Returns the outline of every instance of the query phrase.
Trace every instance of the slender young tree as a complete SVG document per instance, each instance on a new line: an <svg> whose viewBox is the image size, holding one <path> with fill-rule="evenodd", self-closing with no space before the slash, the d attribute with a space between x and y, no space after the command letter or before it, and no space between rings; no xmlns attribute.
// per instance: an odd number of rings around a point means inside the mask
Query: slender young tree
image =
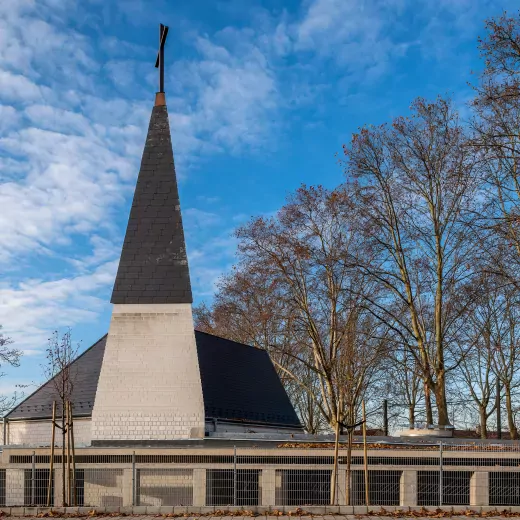
<svg viewBox="0 0 520 520"><path fill-rule="evenodd" d="M57 404L57 414L61 417L60 424L55 425L61 430L62 438L62 502L64 506L68 504L66 489L66 441L68 430L70 426L67 414L67 403L72 403L73 398L74 386L77 375L72 363L77 356L79 345L73 345L71 331L69 328L66 332L60 335L58 331L54 331L51 337L48 341L48 345L46 351L46 363L43 367L45 377L52 382L54 392Z"/></svg>

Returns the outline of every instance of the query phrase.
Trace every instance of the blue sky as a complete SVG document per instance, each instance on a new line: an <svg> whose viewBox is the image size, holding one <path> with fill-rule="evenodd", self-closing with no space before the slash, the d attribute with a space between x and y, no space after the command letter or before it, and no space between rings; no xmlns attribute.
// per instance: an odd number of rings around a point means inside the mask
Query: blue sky
<svg viewBox="0 0 520 520"><path fill-rule="evenodd" d="M254 215L274 213L287 195L302 183L334 186L343 179L336 155L359 125L382 123L407 112L411 99L449 93L465 116L471 91L467 83L481 66L476 45L485 18L516 7L512 0L192 0L188 1L134 0L0 0L0 323L25 354L20 368L7 370L0 382L0 393L10 393L17 383L41 382L46 341L53 329L71 326L83 350L106 332L111 314L109 300L157 80L155 65L159 21L170 26L167 48L166 90L195 300L210 299L218 277L232 266L235 250L232 229Z"/></svg>

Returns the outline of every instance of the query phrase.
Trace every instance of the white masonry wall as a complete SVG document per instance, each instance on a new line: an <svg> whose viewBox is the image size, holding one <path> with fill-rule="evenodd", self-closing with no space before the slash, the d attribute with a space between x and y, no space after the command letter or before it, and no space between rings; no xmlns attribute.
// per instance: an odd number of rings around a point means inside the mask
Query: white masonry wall
<svg viewBox="0 0 520 520"><path fill-rule="evenodd" d="M92 439L116 441L133 440L158 440L200 438L204 436L204 411L202 391L193 324L191 304L115 304L113 311L92 417Z"/></svg>
<svg viewBox="0 0 520 520"><path fill-rule="evenodd" d="M39 447L50 446L52 433L51 420L31 421L18 420L8 422L7 431L7 445L13 445ZM74 421L74 439L76 447L89 446L91 442L91 418L76 418ZM62 439L61 430L56 430L55 445L61 446ZM3 443L3 430L2 432L2 445Z"/></svg>

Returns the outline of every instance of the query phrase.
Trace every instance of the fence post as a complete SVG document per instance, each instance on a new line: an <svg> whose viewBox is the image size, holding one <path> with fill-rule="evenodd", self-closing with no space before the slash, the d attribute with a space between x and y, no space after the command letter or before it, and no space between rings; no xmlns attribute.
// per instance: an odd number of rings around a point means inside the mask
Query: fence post
<svg viewBox="0 0 520 520"><path fill-rule="evenodd" d="M442 508L443 502L443 444L441 440L439 443L439 506L441 506Z"/></svg>
<svg viewBox="0 0 520 520"><path fill-rule="evenodd" d="M31 483L31 505L34 506L35 504L35 483L36 471L35 464L36 462L35 451L33 451L32 456L32 462Z"/></svg>
<svg viewBox="0 0 520 520"><path fill-rule="evenodd" d="M136 461L135 450L132 455L132 506L136 506Z"/></svg>
<svg viewBox="0 0 520 520"><path fill-rule="evenodd" d="M237 504L237 459L236 446L234 446L234 459L233 480L233 505L236 506Z"/></svg>
<svg viewBox="0 0 520 520"><path fill-rule="evenodd" d="M388 400L384 398L383 403L383 430L384 436L388 436L389 431L388 424Z"/></svg>
<svg viewBox="0 0 520 520"><path fill-rule="evenodd" d="M497 425L497 435L498 439L502 439L502 426L501 422L500 393L500 380L497 376L496 383L496 403Z"/></svg>

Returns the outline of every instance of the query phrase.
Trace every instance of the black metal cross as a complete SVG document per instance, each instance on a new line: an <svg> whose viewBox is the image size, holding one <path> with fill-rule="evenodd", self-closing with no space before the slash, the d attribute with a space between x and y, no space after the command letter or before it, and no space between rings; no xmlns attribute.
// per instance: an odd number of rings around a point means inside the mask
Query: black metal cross
<svg viewBox="0 0 520 520"><path fill-rule="evenodd" d="M168 31L168 27L160 23L160 30L159 49L156 60L155 67L159 69L159 92L164 92L164 48Z"/></svg>

